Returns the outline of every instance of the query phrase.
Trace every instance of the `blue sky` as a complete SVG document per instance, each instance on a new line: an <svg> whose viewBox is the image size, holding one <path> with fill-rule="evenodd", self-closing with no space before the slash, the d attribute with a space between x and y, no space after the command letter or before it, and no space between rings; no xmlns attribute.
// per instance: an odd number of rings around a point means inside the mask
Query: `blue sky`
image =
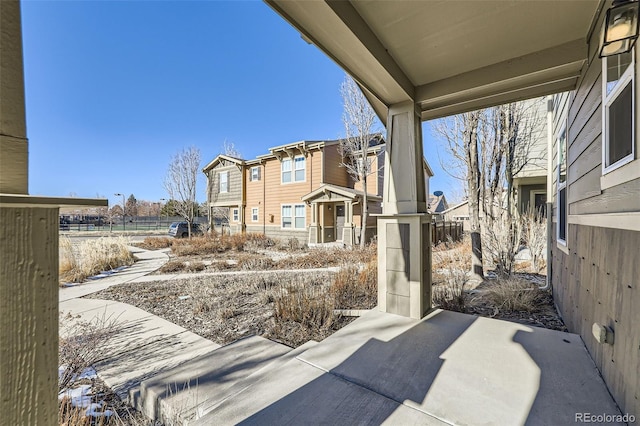
<svg viewBox="0 0 640 426"><path fill-rule="evenodd" d="M256 1L219 2L215 1L26 1L22 3L27 121L30 156L30 193L34 195L94 197L99 194L109 198L112 205L121 201L114 193L134 194L137 199L155 201L167 197L162 184L170 158L183 148L193 145L201 149L203 166L221 152L224 140L231 141L246 159L268 152L266 148L300 140L332 139L342 136L340 85L345 73L319 50L303 41L298 33L264 3ZM431 189L449 192L456 183L440 168L434 141L427 123L424 127L425 154L436 175L431 181ZM199 183L198 200L206 200L203 177Z"/></svg>

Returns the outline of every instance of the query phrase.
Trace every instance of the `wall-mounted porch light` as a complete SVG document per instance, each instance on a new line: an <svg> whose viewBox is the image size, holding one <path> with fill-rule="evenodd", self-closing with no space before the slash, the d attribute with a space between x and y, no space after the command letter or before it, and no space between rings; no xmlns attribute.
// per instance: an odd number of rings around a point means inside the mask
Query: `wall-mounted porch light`
<svg viewBox="0 0 640 426"><path fill-rule="evenodd" d="M612 7L607 10L604 25L599 56L600 58L629 52L633 47L638 37L639 32L638 19L640 3L636 0L614 0Z"/></svg>

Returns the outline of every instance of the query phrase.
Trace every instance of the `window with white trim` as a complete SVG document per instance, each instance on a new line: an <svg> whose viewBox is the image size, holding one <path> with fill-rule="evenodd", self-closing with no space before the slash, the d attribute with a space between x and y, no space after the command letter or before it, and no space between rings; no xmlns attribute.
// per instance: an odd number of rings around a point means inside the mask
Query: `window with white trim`
<svg viewBox="0 0 640 426"><path fill-rule="evenodd" d="M304 203L299 205L282 205L282 228L306 229L306 220L305 207Z"/></svg>
<svg viewBox="0 0 640 426"><path fill-rule="evenodd" d="M557 158L557 192L558 196L557 213L557 241L566 246L567 224L567 139L567 133L566 122L562 127L562 128L557 138L557 145L558 149Z"/></svg>
<svg viewBox="0 0 640 426"><path fill-rule="evenodd" d="M304 156L296 156L294 159L294 168L295 174L294 179L296 182L300 182L305 181L305 177L306 161Z"/></svg>
<svg viewBox="0 0 640 426"><path fill-rule="evenodd" d="M256 181L260 180L260 167L258 166L254 166L256 167L251 167L250 172L250 181Z"/></svg>
<svg viewBox="0 0 640 426"><path fill-rule="evenodd" d="M220 172L219 175L219 192L222 193L227 193L229 188L228 182L229 178L229 172L227 171L225 172Z"/></svg>
<svg viewBox="0 0 640 426"><path fill-rule="evenodd" d="M281 183L301 182L305 181L306 165L306 160L304 156L296 156L293 160L290 158L286 158L282 160L281 165L281 171L282 175L281 179Z"/></svg>
<svg viewBox="0 0 640 426"><path fill-rule="evenodd" d="M239 210L238 208L234 208L232 211L232 217L234 222L239 222Z"/></svg>
<svg viewBox="0 0 640 426"><path fill-rule="evenodd" d="M633 160L634 156L634 137L635 117L634 86L635 62L634 51L623 54L602 58L603 69L603 173L607 173Z"/></svg>
<svg viewBox="0 0 640 426"><path fill-rule="evenodd" d="M255 208L252 208L252 216L251 214L252 220L253 222L257 222L259 219L259 210L257 207L253 207Z"/></svg>

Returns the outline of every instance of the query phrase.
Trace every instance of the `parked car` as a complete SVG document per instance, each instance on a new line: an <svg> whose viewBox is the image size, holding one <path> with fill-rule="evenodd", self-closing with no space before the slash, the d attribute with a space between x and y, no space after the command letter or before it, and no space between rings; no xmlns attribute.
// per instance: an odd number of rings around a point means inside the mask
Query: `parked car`
<svg viewBox="0 0 640 426"><path fill-rule="evenodd" d="M179 238L185 238L189 236L188 227L188 222L173 222L169 228L168 235L172 237ZM199 224L193 223L191 225L191 235L201 235L204 233L202 229Z"/></svg>

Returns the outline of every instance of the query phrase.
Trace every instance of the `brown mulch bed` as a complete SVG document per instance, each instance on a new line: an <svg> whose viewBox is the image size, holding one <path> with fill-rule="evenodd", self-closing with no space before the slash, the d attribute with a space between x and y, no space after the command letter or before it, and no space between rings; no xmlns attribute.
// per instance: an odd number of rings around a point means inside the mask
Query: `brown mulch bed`
<svg viewBox="0 0 640 426"><path fill-rule="evenodd" d="M551 293L547 291L539 293L535 311L517 310L502 310L497 308L489 302L483 297L468 297L468 306L466 312L471 314L514 322L530 326L540 327L564 332L568 331L563 321L556 310Z"/></svg>

